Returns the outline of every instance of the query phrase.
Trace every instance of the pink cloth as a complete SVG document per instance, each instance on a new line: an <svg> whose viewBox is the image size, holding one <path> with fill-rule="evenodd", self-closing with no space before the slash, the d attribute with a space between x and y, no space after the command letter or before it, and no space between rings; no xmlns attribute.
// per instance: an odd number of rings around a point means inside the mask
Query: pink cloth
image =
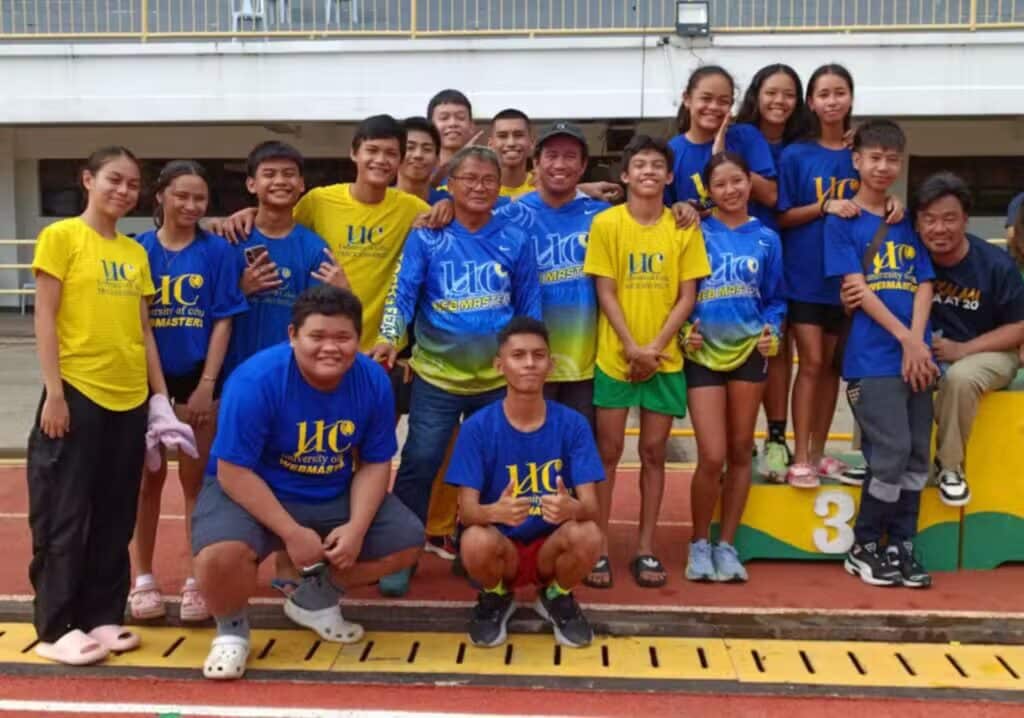
<svg viewBox="0 0 1024 718"><path fill-rule="evenodd" d="M148 424L146 436L146 449L145 460L146 468L152 471L158 470L162 460L160 446L180 451L195 459L199 456L193 431L191 427L177 418L167 397L157 394L151 397L149 404Z"/></svg>

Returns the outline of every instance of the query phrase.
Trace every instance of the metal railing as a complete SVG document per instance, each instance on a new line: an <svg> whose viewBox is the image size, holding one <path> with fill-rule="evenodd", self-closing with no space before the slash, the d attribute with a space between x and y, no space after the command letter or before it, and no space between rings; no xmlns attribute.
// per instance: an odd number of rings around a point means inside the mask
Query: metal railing
<svg viewBox="0 0 1024 718"><path fill-rule="evenodd" d="M340 36L451 36L640 33L672 33L675 19L676 0L0 0L0 40L161 40L219 38L310 38ZM755 33L831 31L966 30L1024 27L1024 0L722 0L712 0L710 5L712 33Z"/></svg>

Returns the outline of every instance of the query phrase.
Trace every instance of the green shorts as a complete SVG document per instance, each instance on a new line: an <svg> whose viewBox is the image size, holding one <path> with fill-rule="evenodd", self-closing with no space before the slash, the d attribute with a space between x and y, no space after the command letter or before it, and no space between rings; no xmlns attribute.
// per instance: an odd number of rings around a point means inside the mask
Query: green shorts
<svg viewBox="0 0 1024 718"><path fill-rule="evenodd" d="M686 381L683 371L668 373L657 373L649 379L641 383L634 383L615 379L607 375L599 368L595 366L594 391L594 406L601 408L630 408L635 407L670 416L685 418L687 406L686 395Z"/></svg>

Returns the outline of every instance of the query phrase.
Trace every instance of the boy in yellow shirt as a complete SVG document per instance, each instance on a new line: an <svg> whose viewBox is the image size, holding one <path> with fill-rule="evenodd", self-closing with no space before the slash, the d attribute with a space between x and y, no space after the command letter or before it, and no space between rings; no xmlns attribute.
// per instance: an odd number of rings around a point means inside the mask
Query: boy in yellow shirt
<svg viewBox="0 0 1024 718"><path fill-rule="evenodd" d="M533 152L533 136L529 120L525 113L516 109L505 109L495 115L491 124L489 145L498 154L501 164L501 185L499 196L513 199L534 190L534 182L533 173L528 171L528 161Z"/></svg>
<svg viewBox="0 0 1024 718"><path fill-rule="evenodd" d="M601 312L598 325L594 396L598 445L607 479L599 488L605 549L586 582L593 587L610 587L612 578L607 552L607 534L616 469L622 453L628 412L633 407L640 407L641 507L638 548L629 568L639 586L658 587L666 583L666 570L654 553L654 534L663 493L667 442L674 418L686 414L686 387L681 350L675 337L695 305L697 280L711 273L699 225L678 228L670 210L663 205L663 191L672 181L673 153L663 141L637 134L624 149L622 181L628 186L627 203L599 213L593 220L584 267L586 274L594 275Z"/></svg>

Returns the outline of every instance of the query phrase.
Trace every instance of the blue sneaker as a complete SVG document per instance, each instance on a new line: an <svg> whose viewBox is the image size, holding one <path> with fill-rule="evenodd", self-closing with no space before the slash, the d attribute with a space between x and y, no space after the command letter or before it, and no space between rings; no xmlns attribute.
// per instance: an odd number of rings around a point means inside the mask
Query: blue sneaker
<svg viewBox="0 0 1024 718"><path fill-rule="evenodd" d="M716 573L712 560L712 547L706 539L700 539L689 544L689 555L685 575L689 581L714 581Z"/></svg>
<svg viewBox="0 0 1024 718"><path fill-rule="evenodd" d="M414 567L409 567L381 578L378 585L379 591L383 596L392 597L399 597L403 596L408 592L410 580L414 572Z"/></svg>
<svg viewBox="0 0 1024 718"><path fill-rule="evenodd" d="M720 582L744 582L748 581L748 573L740 561L735 547L725 542L720 542L712 548L712 557L715 569L714 580Z"/></svg>

